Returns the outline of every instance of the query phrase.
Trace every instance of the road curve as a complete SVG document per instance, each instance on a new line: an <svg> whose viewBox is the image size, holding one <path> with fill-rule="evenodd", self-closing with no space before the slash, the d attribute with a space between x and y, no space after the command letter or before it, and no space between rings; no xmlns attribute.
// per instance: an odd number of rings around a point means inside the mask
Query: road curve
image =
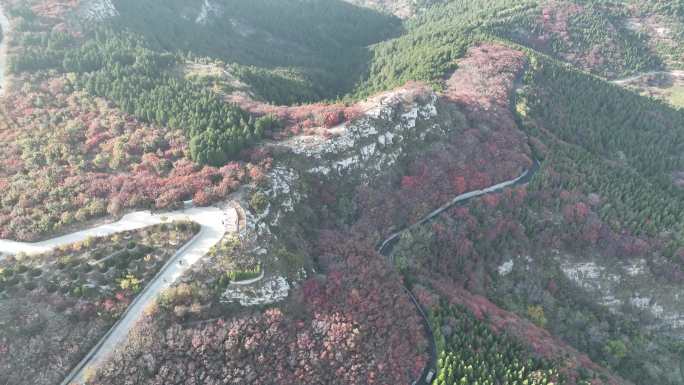
<svg viewBox="0 0 684 385"><path fill-rule="evenodd" d="M237 213L233 207L225 211L215 207L207 208L193 208L166 213L153 213L145 211L128 214L119 221L36 243L24 243L4 240L0 240L0 252L15 254L21 252L31 254L46 252L60 246L84 240L93 236L105 236L124 231L138 229L175 220L189 220L200 224L200 231L173 255L150 282L134 300L116 323L69 374L61 385L84 384L84 368L98 366L125 340L129 332L148 306L156 301L159 295L208 252L212 246L219 242L227 231L237 231Z"/></svg>
<svg viewBox="0 0 684 385"><path fill-rule="evenodd" d="M387 237L378 247L378 252L382 255L388 258L390 263L394 266L393 253L393 248L404 233L433 220L441 214L454 206L464 204L474 198L500 191L508 187L527 184L540 168L540 161L534 160L532 167L524 172L516 178L492 186L481 190L476 190L459 195L439 208L428 214L416 223L409 225ZM408 295L421 317L430 342L430 347L431 355L430 360L417 380L412 383L412 385L429 385L428 377L432 371L432 380L436 374L437 352L432 329L426 311L409 288L404 286L404 290Z"/></svg>
<svg viewBox="0 0 684 385"><path fill-rule="evenodd" d="M226 211L213 207L206 208L193 208L166 213L152 213L148 211L137 212L126 215L119 221L36 243L25 243L0 239L0 254L37 254L47 252L57 247L85 240L90 237L106 236L125 231L138 229L174 220L189 220L200 224L200 231L187 243L173 255L144 289L133 301L115 324L68 375L61 384L80 384L84 382L83 374L86 367L99 365L106 358L124 341L131 329L147 307L157 299L160 294L208 252L211 247L220 241L227 231L237 231L237 213L233 207ZM3 7L0 4L0 27L2 31L2 37L0 41L0 97L5 95L7 87L6 71L8 43L8 36L11 30L11 25Z"/></svg>

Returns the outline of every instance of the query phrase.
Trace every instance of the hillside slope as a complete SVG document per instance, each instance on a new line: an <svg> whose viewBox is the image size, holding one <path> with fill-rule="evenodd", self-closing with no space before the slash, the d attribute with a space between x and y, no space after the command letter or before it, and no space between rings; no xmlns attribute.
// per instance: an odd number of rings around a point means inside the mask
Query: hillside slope
<svg viewBox="0 0 684 385"><path fill-rule="evenodd" d="M684 297L684 111L604 80L654 71L671 71L681 64L681 2L486 0L421 1L261 0L130 1L0 0L13 27L7 37L9 85L0 105L0 238L34 240L73 231L138 210L156 210L158 217L191 204L238 213L238 231L224 237L141 316L129 339L84 378L87 384L245 383L250 384L410 384L434 370L436 384L527 382L531 384L682 384ZM21 373L21 364L6 352L20 343L0 339L0 369ZM30 298L54 298L45 286L22 285ZM68 274L83 293L81 276L95 276L91 268L81 266ZM384 239L408 227L383 255L377 251ZM17 324L16 335L35 333L40 323ZM18 279L0 269L0 289ZM470 198L432 215L446 203L463 196ZM76 314L77 301L68 301L66 314ZM43 376L48 384L65 370ZM36 382L23 376L16 384Z"/></svg>

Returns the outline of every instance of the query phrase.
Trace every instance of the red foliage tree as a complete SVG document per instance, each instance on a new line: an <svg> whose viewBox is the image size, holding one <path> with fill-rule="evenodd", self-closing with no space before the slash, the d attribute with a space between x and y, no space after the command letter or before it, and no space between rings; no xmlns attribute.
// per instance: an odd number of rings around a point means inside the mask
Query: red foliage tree
<svg viewBox="0 0 684 385"><path fill-rule="evenodd" d="M460 175L453 177L452 182L453 188L455 193L458 195L465 193L467 189L467 183L464 177Z"/></svg>
<svg viewBox="0 0 684 385"><path fill-rule="evenodd" d="M589 206L583 202L578 202L578 203L566 205L563 209L563 214L566 221L570 223L579 224L584 223L586 220L590 210Z"/></svg>
<svg viewBox="0 0 684 385"><path fill-rule="evenodd" d="M326 128L330 128L334 127L338 125L343 121L344 117L344 113L341 111L333 111L327 113L324 118L324 125Z"/></svg>
<svg viewBox="0 0 684 385"><path fill-rule="evenodd" d="M401 188L403 189L410 190L414 189L418 187L419 183L418 177L412 176L403 176L401 182Z"/></svg>

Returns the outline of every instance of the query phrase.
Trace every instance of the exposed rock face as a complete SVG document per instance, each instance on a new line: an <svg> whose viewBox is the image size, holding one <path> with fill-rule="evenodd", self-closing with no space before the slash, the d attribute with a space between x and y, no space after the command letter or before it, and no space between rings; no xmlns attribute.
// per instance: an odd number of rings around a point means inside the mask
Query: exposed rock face
<svg viewBox="0 0 684 385"><path fill-rule="evenodd" d="M646 328L657 330L662 333L670 334L675 338L684 339L684 288L679 284L668 282L654 274L654 270L658 270L659 261L655 260L648 261L643 258L633 258L616 263L599 258L590 259L564 256L561 263L561 268L565 275L579 286L592 294L596 299L597 303L607 306L612 312L622 314L632 318L639 318Z"/></svg>
<svg viewBox="0 0 684 385"><path fill-rule="evenodd" d="M191 20L200 25L207 25L224 14L224 7L219 1L213 0L195 0L189 2L183 9L182 17L188 20ZM79 20L89 22L100 22L120 15L113 1L114 0L82 0L78 5L78 9L76 15Z"/></svg>
<svg viewBox="0 0 684 385"><path fill-rule="evenodd" d="M444 2L444 0L343 0L356 5L362 6L393 14L398 17L404 19L410 18L420 11L421 8L429 6L433 4Z"/></svg>
<svg viewBox="0 0 684 385"><path fill-rule="evenodd" d="M205 0L195 20L196 24L206 25L210 23L212 19L222 16L224 12L223 6L216 2L211 0Z"/></svg>
<svg viewBox="0 0 684 385"><path fill-rule="evenodd" d="M265 192L270 204L257 219L259 234L270 234L268 227L276 228L283 217L296 210L296 206L309 198L299 185L306 176L329 180L343 180L346 186L366 185L382 178L395 179L406 172L406 164L410 165L408 171L425 177L425 186L431 186L438 194L422 194L417 188L414 195L421 196L427 209L431 205L437 206L456 194L451 186L454 175L460 175L465 181L465 185L456 188L481 188L519 175L530 163L526 134L518 129L509 103L515 81L525 67L526 59L522 53L500 45L483 44L472 48L448 81L446 91L440 94L419 83L410 83L400 89L380 94L350 108L363 112L361 117L327 130L326 135L298 135L275 144L273 149L286 154L278 157L279 164L270 174L271 185ZM408 177L420 180L419 175Z"/></svg>
<svg viewBox="0 0 684 385"><path fill-rule="evenodd" d="M398 17L403 19L411 17L415 14L415 6L411 1L401 0L344 0L353 4L370 8L393 14Z"/></svg>
<svg viewBox="0 0 684 385"><path fill-rule="evenodd" d="M288 143L294 154L304 156L317 166L308 171L328 175L332 172L341 175L348 173L352 170L358 170L366 179L394 166L398 159L405 155L412 145L425 141L428 135L433 134L440 136L446 136L449 129L437 123L437 95L428 93L423 100L415 100L406 104L399 101L379 106L367 112L367 117L347 125L342 134L333 139L307 145L296 138Z"/></svg>
<svg viewBox="0 0 684 385"><path fill-rule="evenodd" d="M227 302L233 301L237 301L243 306L265 305L275 303L287 298L290 288L289 284L285 278L280 276L274 276L263 280L254 285L240 286L235 285L229 286L223 295L223 300Z"/></svg>
<svg viewBox="0 0 684 385"><path fill-rule="evenodd" d="M269 205L255 220L260 234L271 233L266 227L277 227L282 218L296 210L296 206L308 198L300 185L304 175L310 175L326 178L338 178L343 176L349 185L365 183L393 169L400 160L408 158L427 143L444 140L456 126L451 119L444 119L448 114L438 114L440 103L436 94L421 87L417 89L411 88L386 94L365 104L366 116L342 125L332 130L338 134L333 139L320 136L297 136L276 144L279 151L285 150L281 164L273 169L269 175L270 185L264 192L268 197Z"/></svg>
<svg viewBox="0 0 684 385"><path fill-rule="evenodd" d="M111 0L85 0L80 3L77 15L81 19L90 22L96 22L105 20L119 15L119 13Z"/></svg>
<svg viewBox="0 0 684 385"><path fill-rule="evenodd" d="M646 368L651 375L666 378L672 383L681 383L680 356L663 349L663 343L667 344L683 337L682 287L657 276L662 261L638 257L619 259L609 258L587 250L575 253L552 249L537 255L524 255L508 257L498 266L499 282L498 293L508 292L534 303L543 304L549 321L546 328L575 343L577 339L561 330L563 322L558 319L559 315L567 317L571 323L584 324L583 338L588 342L604 345L612 338L607 324L619 320L620 324L638 328L649 340L643 348L651 357ZM610 321L590 322L592 312L611 312ZM580 307L582 314L578 311L558 311L558 306L568 306L568 302ZM550 287L567 299L558 302L546 291Z"/></svg>

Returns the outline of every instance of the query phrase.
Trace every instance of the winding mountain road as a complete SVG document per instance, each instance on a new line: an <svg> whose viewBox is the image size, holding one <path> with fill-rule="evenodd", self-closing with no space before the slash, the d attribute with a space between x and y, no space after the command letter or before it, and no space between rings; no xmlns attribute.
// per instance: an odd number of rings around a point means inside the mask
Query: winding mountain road
<svg viewBox="0 0 684 385"><path fill-rule="evenodd" d="M188 220L200 224L200 232L174 254L151 281L135 299L116 323L69 374L61 385L84 384L84 370L89 367L97 367L124 341L132 328L148 306L155 302L159 295L208 252L212 246L219 242L227 232L237 232L238 215L234 208L224 210L214 207L192 208L165 213L153 213L149 211L136 212L124 216L121 220L36 243L28 243L5 240L0 240L0 253L13 254L21 253L32 254L43 253L58 247L85 240L90 237L99 237L150 226L176 220ZM453 206L465 203L474 198L500 191L506 188L527 183L539 168L539 163L535 160L533 167L525 171L518 177L481 190L472 191L457 196L419 221L392 234L380 244L378 251L393 263L392 250L402 234L434 219ZM431 327L425 310L408 287L403 287L422 318L431 343L431 359L418 380L414 384L427 385L429 373L435 373L437 354Z"/></svg>
<svg viewBox="0 0 684 385"><path fill-rule="evenodd" d="M476 190L459 195L437 209L427 215L419 221L404 228L392 234L382 242L378 248L378 252L389 259L390 263L394 266L393 250L401 235L417 227L433 220L447 210L457 205L461 205L466 203L470 200L481 196L500 191L506 188L521 185L527 184L540 168L540 162L535 159L532 167L524 171L521 175L514 179L497 184L481 190ZM429 385L436 374L437 352L432 329L426 311L409 288L404 286L405 291L421 316L430 341L431 358L428 364L424 369L421 375L412 385Z"/></svg>
<svg viewBox="0 0 684 385"><path fill-rule="evenodd" d="M175 220L188 220L200 224L200 231L173 255L144 289L133 301L121 317L115 324L68 375L61 385L84 384L84 368L98 366L125 340L129 332L148 306L155 302L159 295L181 276L195 263L208 253L211 247L220 241L226 232L237 232L238 215L234 207L224 210L214 207L192 208L165 213L153 213L145 211L128 214L115 223L107 224L37 243L26 243L4 240L0 240L0 252L10 254L22 253L33 254L45 252L60 246L78 242L94 236L105 236L124 231L138 229Z"/></svg>
<svg viewBox="0 0 684 385"><path fill-rule="evenodd" d="M114 325L64 379L61 385L84 384L85 368L96 367L104 362L127 337L130 331L148 306L155 302L161 293L180 277L222 239L226 232L237 232L238 215L234 208L224 210L214 207L194 208L165 213L154 213L147 211L136 212L124 216L121 220L36 243L28 243L5 240L0 240L0 254L37 254L47 252L57 247L85 240L90 237L106 236L125 231L138 229L175 220L189 220L200 224L200 231L174 254L151 281L133 301L121 317ZM393 265L392 250L402 234L430 221L457 204L463 204L474 198L502 190L508 187L527 183L539 168L539 162L535 161L533 167L514 179L484 189L461 194L415 223L389 236L378 248L379 253L389 258ZM436 371L437 353L431 326L425 310L408 287L404 287L422 319L430 340L431 350L430 361L413 385L428 385ZM0 4L0 25L3 35L0 41L0 97L6 92L7 35L11 29L11 24ZM624 79L614 83L625 82L632 79ZM263 271L261 276L252 281L257 281L263 277Z"/></svg>
<svg viewBox="0 0 684 385"><path fill-rule="evenodd" d="M138 229L174 220L188 220L200 224L200 231L173 255L129 306L122 316L115 324L68 375L62 383L63 385L84 383L84 368L91 366L97 366L115 350L126 338L131 329L147 307L156 301L160 294L181 276L210 250L210 248L221 240L226 232L237 232L238 215L234 208L224 210L214 207L192 208L166 213L152 213L148 211L137 212L126 215L118 221L36 243L27 243L4 240L0 240L0 259L2 254L14 255L19 253L36 254L47 252L57 247L85 240L90 237L99 237L130 230ZM0 42L0 96L4 96L6 89L6 70L8 43L7 37L11 29L11 24L0 4L0 27L2 31L2 38Z"/></svg>

